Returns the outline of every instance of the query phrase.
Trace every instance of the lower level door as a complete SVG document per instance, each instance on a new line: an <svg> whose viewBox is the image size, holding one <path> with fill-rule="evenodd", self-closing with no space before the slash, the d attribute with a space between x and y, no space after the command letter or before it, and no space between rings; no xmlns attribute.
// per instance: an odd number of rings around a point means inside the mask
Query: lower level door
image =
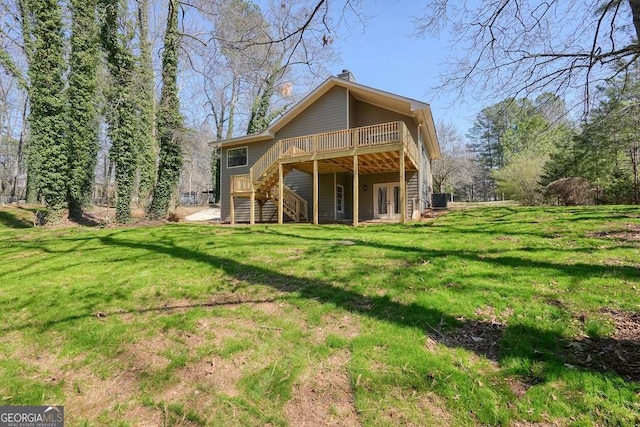
<svg viewBox="0 0 640 427"><path fill-rule="evenodd" d="M374 218L379 219L394 219L400 217L400 190L399 183L387 183L383 184L373 184L374 196Z"/></svg>

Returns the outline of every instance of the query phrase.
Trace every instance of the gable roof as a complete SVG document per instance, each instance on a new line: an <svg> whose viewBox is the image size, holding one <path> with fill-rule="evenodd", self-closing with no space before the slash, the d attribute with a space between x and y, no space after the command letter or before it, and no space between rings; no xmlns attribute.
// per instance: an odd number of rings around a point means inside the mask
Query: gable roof
<svg viewBox="0 0 640 427"><path fill-rule="evenodd" d="M428 151L431 159L440 159L440 151L433 119L429 104L410 98L394 94L333 76L327 79L261 133L238 137L210 143L210 145L219 144L224 147L269 140L275 138L275 134L307 108L331 89L336 86L345 88L358 100L412 117L419 127L424 144Z"/></svg>

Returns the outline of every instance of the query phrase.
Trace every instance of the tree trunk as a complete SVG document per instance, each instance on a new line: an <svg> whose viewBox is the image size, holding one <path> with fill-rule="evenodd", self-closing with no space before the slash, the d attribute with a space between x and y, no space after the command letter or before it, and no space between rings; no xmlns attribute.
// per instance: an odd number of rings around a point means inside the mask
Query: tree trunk
<svg viewBox="0 0 640 427"><path fill-rule="evenodd" d="M634 195L633 197L635 205L640 203L640 189L639 180L638 161L638 157L639 145L637 140L629 150L632 168L633 175L634 189Z"/></svg>
<svg viewBox="0 0 640 427"><path fill-rule="evenodd" d="M629 0L629 4L631 9L634 27L635 27L636 35L636 41L640 39L640 0Z"/></svg>

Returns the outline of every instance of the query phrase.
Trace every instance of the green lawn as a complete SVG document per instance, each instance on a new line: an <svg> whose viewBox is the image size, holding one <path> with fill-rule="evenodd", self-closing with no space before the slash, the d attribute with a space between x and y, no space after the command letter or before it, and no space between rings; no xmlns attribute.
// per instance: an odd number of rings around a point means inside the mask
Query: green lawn
<svg viewBox="0 0 640 427"><path fill-rule="evenodd" d="M621 207L484 208L450 212L427 224L360 226L265 225L245 227L175 224L154 227L96 228L33 228L30 210L0 208L0 405L64 404L68 425L298 425L312 422L323 425L613 425L640 424L640 208Z"/></svg>

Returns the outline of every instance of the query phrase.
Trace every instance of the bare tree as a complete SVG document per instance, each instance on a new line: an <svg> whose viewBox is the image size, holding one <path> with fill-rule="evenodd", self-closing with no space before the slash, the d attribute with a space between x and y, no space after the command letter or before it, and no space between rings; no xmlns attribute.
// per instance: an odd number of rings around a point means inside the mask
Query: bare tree
<svg viewBox="0 0 640 427"><path fill-rule="evenodd" d="M435 192L450 192L452 193L462 186L468 184L472 181L471 173L473 169L472 158L462 136L461 136L453 123L437 122L437 132L441 150L441 159L434 162L432 171L434 188Z"/></svg>
<svg viewBox="0 0 640 427"><path fill-rule="evenodd" d="M417 35L434 34L446 29L455 46L462 49L463 55L451 60L450 66L443 75L440 89L455 90L460 94L475 91L485 99L493 93L496 97L515 96L526 96L546 91L562 94L577 91L582 94L579 101L587 109L595 87L598 83L629 71L640 55L640 0L598 0L576 1L544 0L495 0L479 2L464 2L444 0L432 0L427 6L423 15L416 18L414 23Z"/></svg>

